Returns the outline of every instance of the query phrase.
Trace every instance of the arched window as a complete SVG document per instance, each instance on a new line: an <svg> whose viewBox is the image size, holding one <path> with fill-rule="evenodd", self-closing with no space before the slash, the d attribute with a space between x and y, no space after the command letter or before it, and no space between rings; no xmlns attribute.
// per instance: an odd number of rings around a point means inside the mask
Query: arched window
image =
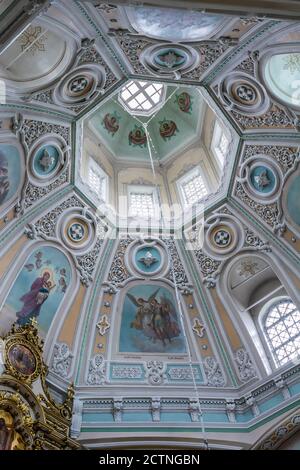
<svg viewBox="0 0 300 470"><path fill-rule="evenodd" d="M283 365L300 354L300 312L289 298L281 298L275 300L269 307L264 317L263 325L266 337L273 355L274 359L278 366L282 366Z"/></svg>

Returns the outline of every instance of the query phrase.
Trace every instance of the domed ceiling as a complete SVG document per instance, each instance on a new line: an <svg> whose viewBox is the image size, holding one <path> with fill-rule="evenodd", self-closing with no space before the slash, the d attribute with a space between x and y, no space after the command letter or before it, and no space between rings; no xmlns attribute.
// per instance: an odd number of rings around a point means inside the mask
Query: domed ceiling
<svg viewBox="0 0 300 470"><path fill-rule="evenodd" d="M141 160L149 159L149 151L145 126L151 138L150 144L155 160L163 160L175 153L178 153L190 143L196 140L200 132L204 110L203 99L198 90L181 87L165 86L165 96L161 108L153 115L147 116L130 114L123 106L118 94L106 101L88 120L87 125L97 133L101 141L116 158L123 158Z"/></svg>
<svg viewBox="0 0 300 470"><path fill-rule="evenodd" d="M300 386L299 363L299 262L300 240L299 201L299 90L300 22L257 15L240 16L236 13L167 8L91 1L24 2L16 8L17 24L9 1L0 2L0 27L5 14L9 27L0 36L0 277L0 330L4 335L14 323L22 326L35 318L45 343L44 358L49 367L48 382L53 395L61 400L70 382L75 383L72 436L90 448L126 447L134 445L182 446L236 449L277 447L281 444L280 423L285 422L287 433L297 429Z"/></svg>

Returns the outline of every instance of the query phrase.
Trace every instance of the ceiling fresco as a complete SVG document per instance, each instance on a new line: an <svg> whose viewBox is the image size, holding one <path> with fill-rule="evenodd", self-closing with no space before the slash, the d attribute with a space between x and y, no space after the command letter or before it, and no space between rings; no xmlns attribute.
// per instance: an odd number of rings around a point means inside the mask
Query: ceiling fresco
<svg viewBox="0 0 300 470"><path fill-rule="evenodd" d="M132 6L129 2L102 3L98 1L61 0L40 2L33 11L27 2L16 29L0 35L0 335L6 335L14 323L19 328L35 320L40 337L44 340L44 360L48 367L47 384L61 401L71 381L75 385L71 437L89 448L130 447L138 440L141 446L153 443L181 447L188 438L190 447L238 449L280 447L279 425L297 418L300 391L299 340L298 323L289 317L288 327L279 322L284 304L299 314L300 215L299 201L300 23L261 15L238 16L225 10L221 13L143 5ZM7 12L11 2L0 2L0 20ZM275 326L267 322L268 315L277 315Z"/></svg>
<svg viewBox="0 0 300 470"><path fill-rule="evenodd" d="M107 101L85 121L85 125L95 131L101 141L116 158L131 158L149 160L149 154L147 138L145 127L146 126L156 160L163 160L175 152L179 152L191 142L195 141L201 133L202 115L205 111L205 103L198 90L181 87L166 86L164 102L158 111L149 116L130 114L122 105L119 92Z"/></svg>

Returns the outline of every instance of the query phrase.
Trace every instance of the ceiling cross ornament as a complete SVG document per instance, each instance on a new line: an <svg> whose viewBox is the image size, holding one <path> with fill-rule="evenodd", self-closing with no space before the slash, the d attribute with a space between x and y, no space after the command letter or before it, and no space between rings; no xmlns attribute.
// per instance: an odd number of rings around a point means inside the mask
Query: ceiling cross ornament
<svg viewBox="0 0 300 470"><path fill-rule="evenodd" d="M107 315L103 315L100 319L100 320L97 324L98 331L101 336L103 336L106 334L110 327L111 326L109 322L108 321Z"/></svg>
<svg viewBox="0 0 300 470"><path fill-rule="evenodd" d="M254 262L246 261L242 261L240 266L239 275L242 276L255 275L256 273L259 269L258 263Z"/></svg>
<svg viewBox="0 0 300 470"><path fill-rule="evenodd" d="M18 39L22 52L28 52L33 55L37 52L46 52L45 41L47 37L40 26L35 27L31 26L25 30Z"/></svg>
<svg viewBox="0 0 300 470"><path fill-rule="evenodd" d="M205 328L203 324L202 324L198 318L194 318L193 326L192 329L195 334L199 337L202 338L204 336Z"/></svg>

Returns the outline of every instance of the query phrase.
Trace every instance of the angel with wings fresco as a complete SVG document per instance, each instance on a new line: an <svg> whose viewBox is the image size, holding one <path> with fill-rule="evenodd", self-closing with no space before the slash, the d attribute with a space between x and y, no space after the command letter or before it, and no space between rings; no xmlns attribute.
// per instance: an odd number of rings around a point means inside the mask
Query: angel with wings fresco
<svg viewBox="0 0 300 470"><path fill-rule="evenodd" d="M127 292L127 296L136 307L137 308L134 320L130 325L131 327L142 331L144 335L151 339L154 343L158 340L161 341L164 346L174 338L180 336L180 329L178 324L176 311L174 305L167 297L163 296L157 297L160 288L159 288L151 294L147 299L140 297L138 298Z"/></svg>

